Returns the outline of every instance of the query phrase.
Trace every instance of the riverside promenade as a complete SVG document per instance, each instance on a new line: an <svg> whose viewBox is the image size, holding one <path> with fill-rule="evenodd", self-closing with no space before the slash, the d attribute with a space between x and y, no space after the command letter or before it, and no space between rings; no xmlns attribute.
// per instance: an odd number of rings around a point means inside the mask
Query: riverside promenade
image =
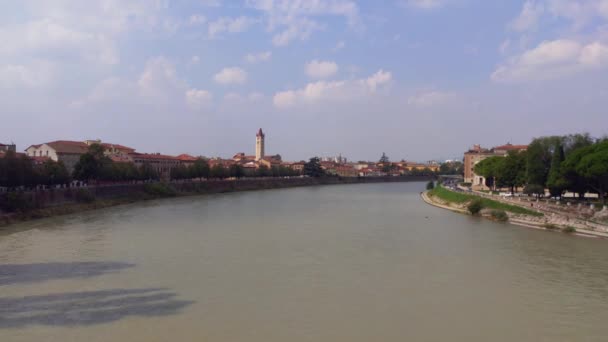
<svg viewBox="0 0 608 342"><path fill-rule="evenodd" d="M499 202L537 211L543 213L543 217L536 217L528 215L514 214L509 213L509 222L513 224L525 227L537 229L550 230L548 227L574 227L576 230L576 235L588 237L595 237L608 238L608 225L595 222L579 217L574 216L573 212L559 212L554 206L540 204L533 202L534 206L532 208L526 201L520 200L512 200L486 194L475 192L474 195ZM465 206L446 203L431 196L426 192L421 193L421 197L427 204L454 212L464 214L470 214Z"/></svg>

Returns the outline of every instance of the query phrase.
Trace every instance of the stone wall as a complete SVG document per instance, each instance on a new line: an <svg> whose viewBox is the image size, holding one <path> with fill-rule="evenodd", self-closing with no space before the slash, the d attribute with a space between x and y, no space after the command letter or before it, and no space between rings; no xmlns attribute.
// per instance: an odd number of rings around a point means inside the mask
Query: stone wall
<svg viewBox="0 0 608 342"><path fill-rule="evenodd" d="M368 183L390 182L429 181L431 177L417 176L405 176L401 177L347 178L332 177L322 178L275 178L232 180L220 180L177 182L168 183L175 189L179 195L198 194L207 194L268 189L322 185ZM45 208L64 205L78 202L79 197L84 192L92 194L95 199L102 200L125 198L132 197L136 199L146 197L146 183L132 184L106 185L94 187L53 189L27 192L22 195L35 208ZM0 196L0 208L6 202L8 194L3 192Z"/></svg>

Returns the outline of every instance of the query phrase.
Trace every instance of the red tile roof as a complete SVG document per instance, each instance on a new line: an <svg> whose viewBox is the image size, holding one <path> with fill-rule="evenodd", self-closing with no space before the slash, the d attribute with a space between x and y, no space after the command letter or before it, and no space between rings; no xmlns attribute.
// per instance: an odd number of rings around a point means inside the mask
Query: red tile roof
<svg viewBox="0 0 608 342"><path fill-rule="evenodd" d="M71 141L59 140L47 143L45 144L49 146L54 149L57 153L76 154L85 154L88 150L88 146L85 142Z"/></svg>
<svg viewBox="0 0 608 342"><path fill-rule="evenodd" d="M177 158L182 161L195 161L199 158L190 155L188 154L180 154Z"/></svg>
<svg viewBox="0 0 608 342"><path fill-rule="evenodd" d="M105 148L114 148L125 152L130 153L135 151L135 149L125 146L118 144L104 143L100 144Z"/></svg>
<svg viewBox="0 0 608 342"><path fill-rule="evenodd" d="M495 150L523 150L528 148L528 145L517 145L508 144L500 146L499 146L492 148Z"/></svg>

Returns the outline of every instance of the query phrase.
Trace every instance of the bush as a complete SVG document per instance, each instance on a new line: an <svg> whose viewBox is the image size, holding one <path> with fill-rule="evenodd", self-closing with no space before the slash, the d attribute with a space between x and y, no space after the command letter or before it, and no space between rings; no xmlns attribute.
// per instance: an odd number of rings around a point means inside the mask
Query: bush
<svg viewBox="0 0 608 342"><path fill-rule="evenodd" d="M75 200L80 203L91 203L95 201L95 196L92 192L87 189L78 189L75 194Z"/></svg>
<svg viewBox="0 0 608 342"><path fill-rule="evenodd" d="M468 204L467 208L469 212L473 215L478 215L484 207L481 199L474 199Z"/></svg>
<svg viewBox="0 0 608 342"><path fill-rule="evenodd" d="M426 189L429 190L433 190L435 186L434 181L429 181L426 186Z"/></svg>
<svg viewBox="0 0 608 342"><path fill-rule="evenodd" d="M169 185L165 183L154 183L150 184L146 184L144 188L144 192L149 195L160 197L172 197L176 195L176 192L174 188Z"/></svg>
<svg viewBox="0 0 608 342"><path fill-rule="evenodd" d="M552 230L558 229L558 228L555 224L549 223L545 223L543 226L545 229Z"/></svg>
<svg viewBox="0 0 608 342"><path fill-rule="evenodd" d="M571 226L567 226L562 229L562 232L567 233L574 233L576 232L576 228L575 228Z"/></svg>
<svg viewBox="0 0 608 342"><path fill-rule="evenodd" d="M33 205L32 201L27 198L23 192L10 192L5 195L5 200L1 202L2 209L8 212L25 212L31 209Z"/></svg>
<svg viewBox="0 0 608 342"><path fill-rule="evenodd" d="M490 214L490 215L492 218L493 219L500 222L505 222L509 220L509 218L506 212L502 210L492 210Z"/></svg>

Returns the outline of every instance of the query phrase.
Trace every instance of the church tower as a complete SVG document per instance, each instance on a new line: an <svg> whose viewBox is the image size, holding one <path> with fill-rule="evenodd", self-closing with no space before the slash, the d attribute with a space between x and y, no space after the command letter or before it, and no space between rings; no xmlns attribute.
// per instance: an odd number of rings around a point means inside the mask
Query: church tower
<svg viewBox="0 0 608 342"><path fill-rule="evenodd" d="M256 135L256 161L258 161L264 158L265 154L265 135L262 130L261 127Z"/></svg>

